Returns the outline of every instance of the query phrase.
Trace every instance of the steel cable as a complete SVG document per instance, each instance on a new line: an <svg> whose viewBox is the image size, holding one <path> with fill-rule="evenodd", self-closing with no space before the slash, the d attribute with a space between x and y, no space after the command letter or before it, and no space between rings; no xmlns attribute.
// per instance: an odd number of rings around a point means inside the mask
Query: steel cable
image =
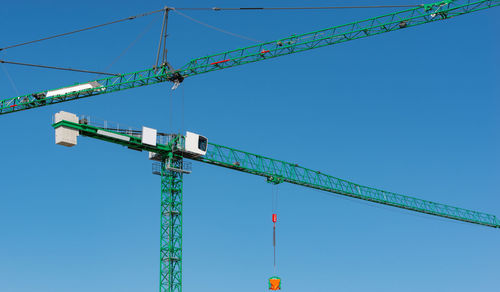
<svg viewBox="0 0 500 292"><path fill-rule="evenodd" d="M409 8L422 7L423 3L418 5L395 5L351 6L332 6L310 7L236 7L223 7L201 8L193 8L185 7L179 8L171 7L167 7L157 10L148 12L113 21L76 30L47 37L30 41L20 43L0 48L0 51L21 46L52 39L77 33L113 24L146 16L167 10L166 9L174 11L181 10L216 11L235 11L239 10L243 11L254 10L314 10L337 9L357 9L380 8ZM244 36L239 35L220 29L190 18L192 20L209 27L231 35L254 41L258 41ZM186 17L189 17L178 12L180 14Z"/></svg>
<svg viewBox="0 0 500 292"><path fill-rule="evenodd" d="M229 35L243 39L248 40L255 42L263 42L259 40L258 40L248 37L238 34L227 31L214 26L208 24L198 20L181 12L177 11L177 9L172 9L174 12L192 21L212 29Z"/></svg>
<svg viewBox="0 0 500 292"><path fill-rule="evenodd" d="M34 67L52 69L60 70L77 72L88 73L103 75L120 76L120 74L109 73L103 72L86 70L70 68L60 67L49 66L34 64L15 62L8 61L2 60L0 60L0 63L7 64L12 64L17 65Z"/></svg>
<svg viewBox="0 0 500 292"><path fill-rule="evenodd" d="M146 16L163 11L167 8L163 8L163 9L152 11L121 19L101 24L76 30L51 36L31 41L21 43L12 45L6 47L0 48L0 51L12 48L26 45L51 39L77 33L80 32L97 28L117 23L129 20L131 20Z"/></svg>
<svg viewBox="0 0 500 292"><path fill-rule="evenodd" d="M378 5L356 6L331 6L309 7L239 7L241 8L233 7L223 7L201 8L187 8L189 7L181 8L169 7L169 9L174 10L209 10L216 11L253 10L314 10L337 9L368 9L373 8L377 9L384 8L410 8L423 7L423 4L416 5Z"/></svg>

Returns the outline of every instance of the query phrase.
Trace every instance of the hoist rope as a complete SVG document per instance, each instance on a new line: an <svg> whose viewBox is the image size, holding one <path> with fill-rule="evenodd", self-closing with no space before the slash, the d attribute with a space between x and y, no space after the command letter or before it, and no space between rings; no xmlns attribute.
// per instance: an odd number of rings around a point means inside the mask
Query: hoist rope
<svg viewBox="0 0 500 292"><path fill-rule="evenodd" d="M273 191L272 208L273 213L276 213L278 209L278 185L274 185Z"/></svg>
<svg viewBox="0 0 500 292"><path fill-rule="evenodd" d="M120 74L109 73L103 72L86 70L70 68L62 67L47 66L43 65L26 63L14 62L10 61L0 60L0 63L11 64L17 65L34 67L52 69L60 70L77 72L88 73L103 75L120 76Z"/></svg>
<svg viewBox="0 0 500 292"><path fill-rule="evenodd" d="M177 9L172 9L172 11L173 11L179 15L180 15L192 21L212 29L229 35L243 39L248 40L255 42L263 42L259 40L258 40L248 37L238 34L230 32L225 30L211 25L198 20L181 12L177 11Z"/></svg>
<svg viewBox="0 0 500 292"><path fill-rule="evenodd" d="M184 90L185 86L184 85L181 89L182 94L181 103L181 133L185 133L185 94Z"/></svg>
<svg viewBox="0 0 500 292"><path fill-rule="evenodd" d="M276 272L276 227L276 223L273 216L277 216L278 202L278 187L276 184L273 189L272 197L272 201L273 227L273 270L275 274Z"/></svg>
<svg viewBox="0 0 500 292"><path fill-rule="evenodd" d="M273 228L273 238L274 250L273 254L274 260L274 273L276 273L276 268L277 270L276 265L277 267L276 260L276 227L274 223Z"/></svg>
<svg viewBox="0 0 500 292"><path fill-rule="evenodd" d="M168 100L169 106L168 104L169 110L169 125L170 131L174 132L173 125L173 112L174 114L173 107L173 97L174 91L172 90L167 91L169 92Z"/></svg>

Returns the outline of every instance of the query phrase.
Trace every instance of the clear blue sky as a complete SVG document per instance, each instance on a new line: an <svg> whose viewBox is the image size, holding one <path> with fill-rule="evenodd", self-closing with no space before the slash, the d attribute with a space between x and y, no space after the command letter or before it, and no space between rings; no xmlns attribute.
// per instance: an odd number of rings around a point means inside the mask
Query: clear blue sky
<svg viewBox="0 0 500 292"><path fill-rule="evenodd" d="M366 185L493 214L500 215L500 133L499 7L441 22L194 77L185 81L172 95L169 84L160 84L51 106L0 117L1 144L0 235L0 292L158 291L159 258L160 180L152 174L148 155L84 137L71 149L55 145L51 117L60 110L102 118L139 128L142 124L168 133L184 129L203 134L212 142L296 163ZM455 291L499 291L500 230L447 220L352 200L284 183L279 186L278 274L283 280L283 291L385 291ZM262 178L193 162L193 173L184 178L184 291L265 291L267 279L272 275L271 186ZM150 67L154 61L161 22L160 14L90 32L0 52L0 59L124 73ZM0 12L0 47L158 9L167 3L163 1L5 1ZM390 12L390 9L301 12L184 12L190 16L230 31L261 40L269 40ZM191 58L253 44L247 41L216 32L172 13L169 24L169 61L179 68ZM93 75L0 65L0 99L95 79ZM173 1L166 4L191 7L340 5L375 4L371 1L198 1ZM116 62L115 58L144 31L143 37ZM379 4L406 4L410 1L391 0Z"/></svg>

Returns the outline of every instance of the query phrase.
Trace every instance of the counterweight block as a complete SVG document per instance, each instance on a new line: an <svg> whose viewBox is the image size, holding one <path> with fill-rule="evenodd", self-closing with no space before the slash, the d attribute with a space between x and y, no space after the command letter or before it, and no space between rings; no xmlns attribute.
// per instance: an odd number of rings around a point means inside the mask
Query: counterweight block
<svg viewBox="0 0 500 292"><path fill-rule="evenodd" d="M75 129L70 128L62 126L55 129L55 143L59 145L70 147L77 145L77 138L79 135L79 131ZM63 120L71 122L78 123L79 121L77 116L71 113L61 111L56 113L54 117L54 123L62 122Z"/></svg>

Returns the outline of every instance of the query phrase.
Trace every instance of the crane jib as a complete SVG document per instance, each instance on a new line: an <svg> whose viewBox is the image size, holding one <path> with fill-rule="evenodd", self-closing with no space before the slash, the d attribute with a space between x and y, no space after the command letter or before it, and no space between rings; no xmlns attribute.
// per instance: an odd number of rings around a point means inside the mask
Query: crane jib
<svg viewBox="0 0 500 292"><path fill-rule="evenodd" d="M255 154L208 142L208 147L206 153L200 156L186 155L185 158L234 170L264 177L270 182L278 184L285 182L363 200L427 214L475 224L497 228L500 228L500 220L494 215L434 202L396 193L365 186L300 166L295 164ZM71 122L64 120L51 125L55 128L63 127L79 131L80 135L102 140L141 151L147 151L167 156L177 149L173 143L180 140L172 139L168 144L159 144L153 146L142 143L140 138L119 132L111 132L106 129L90 125Z"/></svg>
<svg viewBox="0 0 500 292"><path fill-rule="evenodd" d="M500 0L483 0L479 1L463 0L444 0L414 8L316 31L299 35L292 36L251 46L204 57L193 59L178 70L170 71L167 67L153 68L77 84L81 85L97 83L103 86L95 90L83 90L48 96L46 92L52 92L57 90L48 90L6 99L0 100L0 114L6 114L97 95L169 81L179 83L186 77L246 64L259 61L341 43L419 25L452 18L458 16L494 7L500 5Z"/></svg>

